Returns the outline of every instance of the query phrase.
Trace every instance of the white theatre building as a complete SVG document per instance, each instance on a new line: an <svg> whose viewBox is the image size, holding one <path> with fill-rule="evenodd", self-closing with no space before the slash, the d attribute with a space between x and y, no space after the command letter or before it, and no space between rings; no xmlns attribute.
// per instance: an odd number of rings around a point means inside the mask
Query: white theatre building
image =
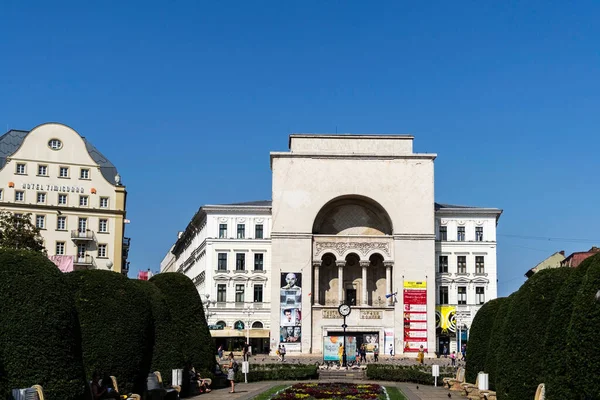
<svg viewBox="0 0 600 400"><path fill-rule="evenodd" d="M202 207L187 229L174 246L175 268L196 280L200 293L217 300L214 315L209 316L209 324L223 324L231 334L245 319L244 307L254 309L250 323L269 330L269 348L272 353L281 342L291 352L323 354L342 332L343 319L337 309L341 303L350 305L351 311L346 320L348 335L354 337L356 344L378 345L382 354L414 354L422 345L430 357L445 346L451 351L456 349L456 324L468 328L480 304L497 297L496 274L496 227L501 209L442 205L434 202L434 154L413 153L413 137L408 135L294 135L290 135L290 152L271 152L272 184L272 202ZM238 257L253 260L254 255L264 251L261 274L246 267L244 273L238 270ZM246 223L245 232L251 232L258 218L262 221L263 239L239 236L235 230ZM256 284L262 285L261 302L249 295ZM227 254L226 272L222 273L223 267L220 254ZM221 224L226 224L227 235L221 239Z"/></svg>

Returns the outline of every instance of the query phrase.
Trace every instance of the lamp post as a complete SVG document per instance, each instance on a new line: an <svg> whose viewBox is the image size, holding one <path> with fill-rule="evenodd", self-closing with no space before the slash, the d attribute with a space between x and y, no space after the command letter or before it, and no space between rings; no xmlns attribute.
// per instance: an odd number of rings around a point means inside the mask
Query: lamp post
<svg viewBox="0 0 600 400"><path fill-rule="evenodd" d="M208 293L204 295L206 297L206 301L204 302L205 310L205 317L208 325L208 321L211 316L215 314L214 313L210 313L209 310L210 307L216 305L216 301L214 300L209 300L210 296L210 294Z"/></svg>
<svg viewBox="0 0 600 400"><path fill-rule="evenodd" d="M248 305L244 307L243 312L246 316L246 343L249 347L250 343L249 333L250 325L250 316L254 314L255 311L253 309L251 305ZM245 383L249 383L247 382L248 362L248 356L247 352L244 356L244 362L243 369L245 381Z"/></svg>
<svg viewBox="0 0 600 400"><path fill-rule="evenodd" d="M343 303L338 308L338 310L339 314L343 316L343 326L342 324L343 332L343 345L342 362L342 366L340 367L346 367L347 369L347 359L346 334L346 330L347 326L346 321L346 317L350 314L351 310L351 309L350 305Z"/></svg>

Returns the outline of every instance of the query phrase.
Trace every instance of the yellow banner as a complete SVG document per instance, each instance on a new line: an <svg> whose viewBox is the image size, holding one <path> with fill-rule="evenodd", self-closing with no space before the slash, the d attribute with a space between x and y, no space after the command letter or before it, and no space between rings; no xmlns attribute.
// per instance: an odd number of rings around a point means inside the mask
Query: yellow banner
<svg viewBox="0 0 600 400"><path fill-rule="evenodd" d="M455 318L456 306L436 306L436 310L439 314L439 326L444 332L449 330L453 332L455 331Z"/></svg>
<svg viewBox="0 0 600 400"><path fill-rule="evenodd" d="M426 285L427 286L425 281L404 281L404 288L407 289L407 288L414 289L426 289Z"/></svg>

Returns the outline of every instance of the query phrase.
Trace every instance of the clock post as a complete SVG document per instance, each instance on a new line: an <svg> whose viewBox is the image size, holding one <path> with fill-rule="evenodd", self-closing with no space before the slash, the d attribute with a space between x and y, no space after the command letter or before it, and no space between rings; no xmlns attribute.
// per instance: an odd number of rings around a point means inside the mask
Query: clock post
<svg viewBox="0 0 600 400"><path fill-rule="evenodd" d="M342 363L341 367L343 367L347 368L347 359L346 334L346 330L347 326L346 322L346 318L350 313L351 311L351 307L347 304L342 304L338 307L338 311L343 317L343 322L342 326L343 330L343 346Z"/></svg>

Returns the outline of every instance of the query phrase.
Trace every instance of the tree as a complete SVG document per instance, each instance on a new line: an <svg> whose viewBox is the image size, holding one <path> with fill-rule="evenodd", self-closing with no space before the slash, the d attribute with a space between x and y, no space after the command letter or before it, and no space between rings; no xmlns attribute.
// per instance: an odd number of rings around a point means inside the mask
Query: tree
<svg viewBox="0 0 600 400"><path fill-rule="evenodd" d="M0 248L9 248L21 250L30 250L44 253L46 252L40 232L40 229L32 223L32 216L30 213L24 214L14 214L10 212L0 211Z"/></svg>
<svg viewBox="0 0 600 400"><path fill-rule="evenodd" d="M480 371L486 372L486 358L488 351L488 347L494 324L500 304L506 299L502 298L489 301L482 306L474 317L470 332L468 349L469 351L466 366L466 382L475 382L477 376Z"/></svg>

